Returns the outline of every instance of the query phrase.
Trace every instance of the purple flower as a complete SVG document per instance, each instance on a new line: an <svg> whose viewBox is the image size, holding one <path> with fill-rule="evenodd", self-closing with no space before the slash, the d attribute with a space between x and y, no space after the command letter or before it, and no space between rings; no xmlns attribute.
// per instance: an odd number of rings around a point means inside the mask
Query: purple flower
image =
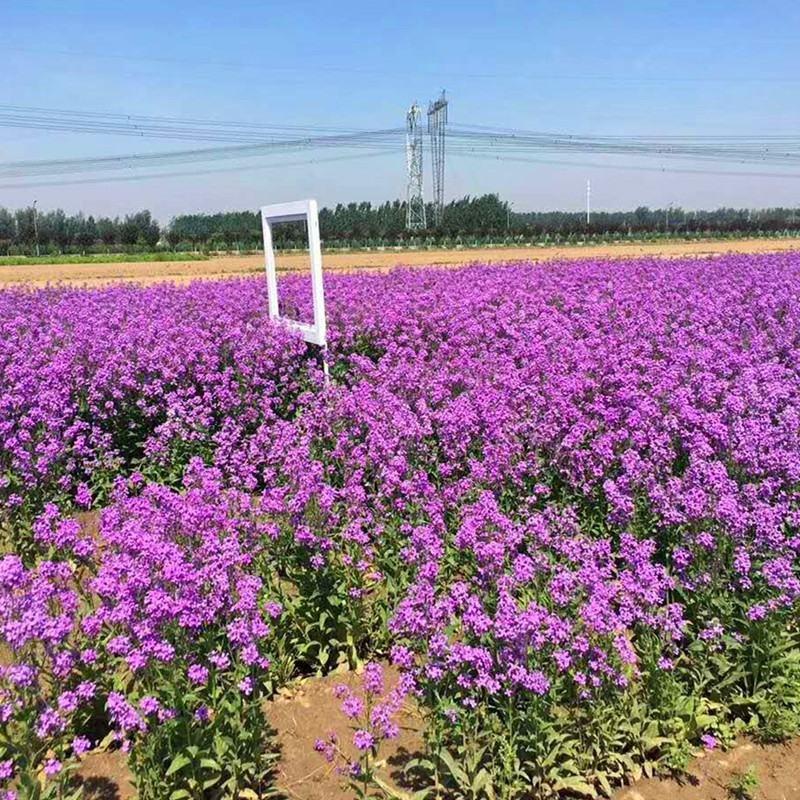
<svg viewBox="0 0 800 800"><path fill-rule="evenodd" d="M79 702L79 698L76 692L70 691L64 691L57 699L57 704L60 711L68 714L73 712L78 708Z"/></svg>
<svg viewBox="0 0 800 800"><path fill-rule="evenodd" d="M139 707L144 714L149 716L150 715L157 714L161 708L160 702L154 696L143 696L139 702Z"/></svg>
<svg viewBox="0 0 800 800"><path fill-rule="evenodd" d="M354 733L353 740L353 744L358 750L365 751L369 750L374 746L375 742L373 735L368 731L360 729Z"/></svg>
<svg viewBox="0 0 800 800"><path fill-rule="evenodd" d="M380 664L372 662L365 665L362 681L365 693L372 695L380 695L383 691L383 670Z"/></svg>
<svg viewBox="0 0 800 800"><path fill-rule="evenodd" d="M713 750L718 747L718 740L713 735L709 734L705 734L700 737L701 742L703 746L706 750Z"/></svg>
<svg viewBox="0 0 800 800"><path fill-rule="evenodd" d="M361 776L363 769L360 763L356 761L353 761L349 763L347 771L348 775L352 778L357 778Z"/></svg>
<svg viewBox="0 0 800 800"><path fill-rule="evenodd" d="M71 746L75 755L80 756L91 750L92 744L90 740L83 736L77 736L72 741Z"/></svg>
<svg viewBox="0 0 800 800"><path fill-rule="evenodd" d="M44 765L44 772L47 776L51 777L59 773L62 769L62 764L58 759L52 758L46 761Z"/></svg>
<svg viewBox="0 0 800 800"><path fill-rule="evenodd" d="M218 652L210 653L209 662L213 664L218 670L226 670L230 665L230 658L224 653Z"/></svg>
<svg viewBox="0 0 800 800"><path fill-rule="evenodd" d="M45 708L40 714L36 726L36 734L40 739L45 740L54 734L65 729L65 723L57 712L53 709L49 708Z"/></svg>
<svg viewBox="0 0 800 800"><path fill-rule="evenodd" d="M53 753L65 750L76 708L96 695L78 683L99 666L132 675L131 698L112 692L107 708L125 748L153 723L175 717L167 693L139 701L148 668L171 670L199 686L214 678L226 692L245 672L266 671L282 609L271 595L273 559L308 565L355 605L377 603L359 646L370 644L373 624L389 614L392 663L402 672L403 689L386 694L380 665L367 665L361 685L369 705L346 689L338 695L346 712L363 724L367 751L395 733L402 698L413 692L457 720L454 709L550 702L549 694L580 704L636 685L645 670L673 668L699 639L709 649L763 634L764 621L792 617L799 601L800 372L800 257L788 253L671 261L590 259L553 265L477 264L462 269L327 276L330 364L337 378L328 389L301 336L268 320L261 281L255 279L166 286L0 292L0 503L30 521L34 568L15 555L0 556L0 639L16 664L0 673L0 721L29 716ZM308 280L288 275L281 285L282 301L301 317L310 311ZM103 507L96 532L60 503ZM710 619L709 595L724 609L732 595L748 616ZM75 591L75 564L86 570L88 602ZM249 676L237 684L245 697L256 691ZM152 482L134 469L146 462Z"/></svg>
<svg viewBox="0 0 800 800"><path fill-rule="evenodd" d="M84 483L80 483L77 488L75 497L76 503L84 508L90 508L92 501L92 495L88 485Z"/></svg>
<svg viewBox="0 0 800 800"><path fill-rule="evenodd" d="M203 685L207 683L209 676L209 670L203 666L198 664L194 664L189 666L187 673L189 680L196 685Z"/></svg>
<svg viewBox="0 0 800 800"><path fill-rule="evenodd" d="M352 719L360 717L364 712L364 704L362 700L354 695L349 695L343 702L341 708L342 712L348 717Z"/></svg>
<svg viewBox="0 0 800 800"><path fill-rule="evenodd" d="M336 751L334 743L317 738L314 745L314 750L322 755L328 763L332 763L335 759Z"/></svg>
<svg viewBox="0 0 800 800"><path fill-rule="evenodd" d="M123 735L133 734L137 732L142 732L147 729L147 725L145 721L138 712L126 699L121 693L115 692L110 692L108 698L107 703L107 707L112 724L121 731Z"/></svg>

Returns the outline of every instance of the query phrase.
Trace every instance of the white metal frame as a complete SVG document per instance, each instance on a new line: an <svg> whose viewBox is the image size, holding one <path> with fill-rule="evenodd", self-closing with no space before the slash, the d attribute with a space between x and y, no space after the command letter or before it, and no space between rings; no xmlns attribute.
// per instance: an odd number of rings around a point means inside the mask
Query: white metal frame
<svg viewBox="0 0 800 800"><path fill-rule="evenodd" d="M327 344L326 320L322 268L322 261L318 214L318 205L315 199L269 205L261 207L261 213L268 295L269 316L301 332L306 342L315 344L326 350ZM280 316L279 309L276 266L273 245L272 226L277 223L300 221L305 220L307 224L309 251L311 267L311 280L314 320L312 325Z"/></svg>

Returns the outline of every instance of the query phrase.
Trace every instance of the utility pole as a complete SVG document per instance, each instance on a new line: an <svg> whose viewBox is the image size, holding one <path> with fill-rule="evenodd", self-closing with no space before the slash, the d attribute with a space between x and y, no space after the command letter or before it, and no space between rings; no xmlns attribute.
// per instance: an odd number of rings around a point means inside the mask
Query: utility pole
<svg viewBox="0 0 800 800"><path fill-rule="evenodd" d="M586 222L587 226L590 225L591 219L591 188L590 181L591 180L587 179L586 188Z"/></svg>
<svg viewBox="0 0 800 800"><path fill-rule="evenodd" d="M426 212L423 191L423 145L422 130L419 124L421 113L420 107L415 103L410 106L406 116L406 146L407 168L407 203L406 226L407 230L423 230L427 227L426 220Z"/></svg>
<svg viewBox="0 0 800 800"><path fill-rule="evenodd" d="M37 200L33 200L33 218L35 237L35 244L36 256L39 257L40 255L39 241L38 230L37 207Z"/></svg>
<svg viewBox="0 0 800 800"><path fill-rule="evenodd" d="M433 173L433 199L434 221L437 226L441 224L443 214L444 202L445 145L445 126L448 120L448 102L443 89L440 99L430 102L427 113L428 127L431 142Z"/></svg>

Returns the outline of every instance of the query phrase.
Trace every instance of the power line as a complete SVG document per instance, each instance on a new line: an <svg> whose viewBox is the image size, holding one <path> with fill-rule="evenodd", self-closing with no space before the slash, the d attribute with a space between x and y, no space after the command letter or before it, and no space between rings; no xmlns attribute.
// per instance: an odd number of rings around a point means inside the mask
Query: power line
<svg viewBox="0 0 800 800"><path fill-rule="evenodd" d="M456 152L458 157L482 160L491 160L559 166L632 171L641 171L661 173L712 175L735 177L755 177L800 179L800 173L771 172L701 169L660 166L661 167L627 164L611 164L599 162L575 161L541 158L531 158L510 156L499 154L495 155L479 154L464 152Z"/></svg>
<svg viewBox="0 0 800 800"><path fill-rule="evenodd" d="M785 75L759 76L750 74L733 76L695 75L676 76L672 75L612 75L593 73L528 73L519 71L499 72L475 71L456 69L435 70L413 69L415 75L452 80L516 80L630 84L726 84L740 85L746 83L785 84L800 84L800 79ZM335 73L365 75L408 76L408 70L364 67L345 67L333 64L311 66L307 64L268 64L256 62L209 59L184 59L166 56L131 56L115 53L60 49L42 49L4 46L4 52L26 53L41 56L63 56L75 59L113 60L139 63L170 64L233 69L256 70L260 72L323 73Z"/></svg>
<svg viewBox="0 0 800 800"><path fill-rule="evenodd" d="M284 141L173 151L82 158L8 162L0 164L0 178L29 177L40 175L65 174L92 171L107 171L143 167L155 167L179 163L189 163L253 157L288 152L327 148L379 148L396 150L400 147L402 128L351 134L309 137Z"/></svg>
<svg viewBox="0 0 800 800"><path fill-rule="evenodd" d="M49 187L124 182L133 182L156 179L180 177L190 177L217 174L289 167L313 164L319 164L358 159L364 159L394 155L394 151L378 151L338 156L315 158L276 163L226 167L219 169L193 170L178 171L121 176L117 175L105 177L80 179L71 179L60 181L42 181L26 183L0 183L0 189L27 189L39 187Z"/></svg>
<svg viewBox="0 0 800 800"><path fill-rule="evenodd" d="M255 169L270 169L313 164L380 157L395 155L394 151L387 150L321 158L315 158L276 163L226 167L217 169L177 171L134 175L114 175L105 177L16 183L1 183L0 188L5 190L122 182L133 182L164 178L187 177L248 171ZM530 158L501 155L487 155L455 152L456 156L463 158L573 167L664 173L710 175L733 177L754 177L800 179L800 173L788 173L724 170L697 169L674 167L657 167L627 164L610 164L598 162L572 161L542 158Z"/></svg>
<svg viewBox="0 0 800 800"><path fill-rule="evenodd" d="M537 151L562 151L655 156L662 158L684 158L733 161L744 163L800 163L800 136L787 134L745 135L602 135L544 132L482 125L453 125L449 136L453 149L478 153L496 152L521 153ZM377 132L312 125L275 125L240 121L190 119L0 105L0 126L59 131L125 135L143 138L164 138L193 141L266 145L293 144L305 133L316 142L317 134L367 136ZM441 144L441 129L431 143ZM440 148L433 147L434 161ZM439 171L434 170L435 181Z"/></svg>
<svg viewBox="0 0 800 800"><path fill-rule="evenodd" d="M108 156L19 161L0 163L0 178L19 179L136 169L159 169L167 166L290 154L312 150L342 149L359 153L398 152L406 142L406 128L366 130L309 125L277 125L265 123L165 117L5 105L0 105L0 125L39 129L220 142L218 146ZM666 168L665 163L679 161L800 167L800 135L604 135L557 133L477 125L448 126L448 149L452 154L470 157L571 165L577 162L525 158L532 155L569 154L659 159L661 167L640 167L648 171L764 176L780 176L767 172ZM443 206L444 148L444 116L448 102L442 98L429 108L429 121L434 167L434 208ZM605 164L591 166L631 169L635 166Z"/></svg>
<svg viewBox="0 0 800 800"><path fill-rule="evenodd" d="M69 132L136 136L144 138L161 138L204 141L255 143L295 138L304 133L358 133L360 129L307 125L280 125L222 120L204 120L80 111L72 110L0 105L0 127L10 127Z"/></svg>

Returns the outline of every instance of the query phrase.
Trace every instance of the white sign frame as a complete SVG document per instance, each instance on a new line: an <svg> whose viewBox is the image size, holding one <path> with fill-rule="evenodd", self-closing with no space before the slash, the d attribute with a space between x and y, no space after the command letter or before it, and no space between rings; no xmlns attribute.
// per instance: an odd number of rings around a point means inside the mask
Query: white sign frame
<svg viewBox="0 0 800 800"><path fill-rule="evenodd" d="M268 296L269 317L299 331L307 342L327 349L327 336L322 266L321 242L320 238L317 201L313 198L297 201L261 206L261 214ZM311 267L311 281L314 323L310 324L280 316L279 309L276 266L273 245L272 226L277 223L300 221L305 219L307 226L309 251Z"/></svg>

